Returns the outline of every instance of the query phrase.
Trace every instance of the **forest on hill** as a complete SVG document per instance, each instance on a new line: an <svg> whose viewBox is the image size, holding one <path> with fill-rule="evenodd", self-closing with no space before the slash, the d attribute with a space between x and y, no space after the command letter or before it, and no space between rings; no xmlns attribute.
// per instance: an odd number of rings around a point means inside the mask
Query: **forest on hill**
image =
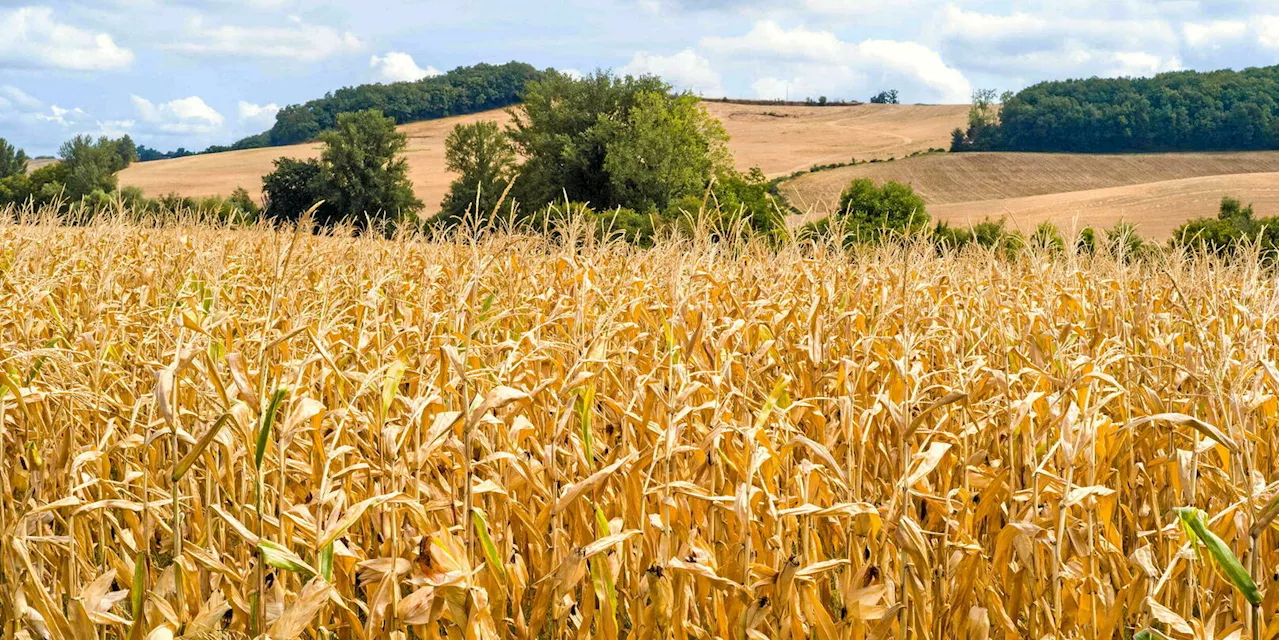
<svg viewBox="0 0 1280 640"><path fill-rule="evenodd" d="M229 146L213 145L202 153L294 144L314 139L319 133L334 128L338 114L375 109L394 119L397 124L479 112L519 103L526 83L541 78L554 70L541 71L528 64L513 61L501 65L481 64L456 68L444 74L410 82L376 83L341 88L320 98L282 108L276 115L276 121L270 130L244 138ZM138 149L139 161L145 161L187 156L196 153L182 149L166 153L143 146Z"/></svg>
<svg viewBox="0 0 1280 640"><path fill-rule="evenodd" d="M994 92L977 93L967 131L957 130L953 142L953 151L990 150L1093 153L1228 150L1273 150L1278 148L1278 66L1239 70L1165 72L1149 78L1096 78L1043 82L1001 97L998 111L994 107Z"/></svg>

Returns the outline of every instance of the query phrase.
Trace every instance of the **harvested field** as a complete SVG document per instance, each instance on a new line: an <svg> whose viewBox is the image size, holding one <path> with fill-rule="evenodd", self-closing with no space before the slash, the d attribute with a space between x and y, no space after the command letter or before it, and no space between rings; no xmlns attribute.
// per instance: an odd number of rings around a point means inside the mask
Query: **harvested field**
<svg viewBox="0 0 1280 640"><path fill-rule="evenodd" d="M934 246L865 248L857 259L819 247L664 241L652 250L507 236L444 242L315 236L263 228L147 227L101 220L84 227L0 222L0 631L4 638L251 637L263 631L273 638L819 638L1128 638L1153 625L1181 639L1202 627L1214 638L1243 637L1251 607L1206 549L1195 554L1175 507L1204 509L1204 522L1261 590L1262 638L1277 635L1277 495L1280 310L1275 273L1176 254L1159 263L1031 254L1007 262L982 251L939 254Z"/></svg>
<svg viewBox="0 0 1280 640"><path fill-rule="evenodd" d="M901 158L915 152L949 147L951 130L964 124L969 105L896 105L866 104L838 107L760 106L707 101L703 103L711 114L723 122L730 136L730 146L740 170L758 166L770 177L807 169L816 164L827 164L876 159Z"/></svg>
<svg viewBox="0 0 1280 640"><path fill-rule="evenodd" d="M945 153L914 157L887 163L871 163L810 173L785 182L781 188L794 205L802 209L827 213L838 204L840 192L854 179L870 178L880 183L891 180L911 185L929 205L1007 199L1218 175L1277 172L1280 163L1275 152L1242 152L1096 155L1080 154L989 152L985 153Z"/></svg>
<svg viewBox="0 0 1280 640"><path fill-rule="evenodd" d="M929 207L929 214L937 219L964 225L980 222L985 218L1007 217L1012 225L1028 232L1040 222L1048 220L1064 230L1078 230L1086 227L1107 228L1122 220L1135 224L1139 235L1153 240L1162 241L1170 237L1172 231L1189 219L1215 216L1222 196L1231 196L1253 206L1256 217L1280 215L1280 194L1277 172L1210 176L1036 196L938 205Z"/></svg>
<svg viewBox="0 0 1280 640"><path fill-rule="evenodd" d="M731 137L730 148L740 169L758 166L772 177L819 164L904 156L912 152L948 145L950 130L964 122L967 105L859 105L842 107L758 106L704 101L709 112L722 121ZM187 196L227 195L239 185L258 195L261 190L261 177L273 170L272 161L279 157L307 158L319 156L320 145L311 144L235 151L134 164L120 173L120 184L141 187L150 197L172 192ZM407 157L416 195L426 203L428 213L435 211L454 176L444 170L444 140L454 125L482 120L509 121L505 109L403 125L398 128L409 136Z"/></svg>

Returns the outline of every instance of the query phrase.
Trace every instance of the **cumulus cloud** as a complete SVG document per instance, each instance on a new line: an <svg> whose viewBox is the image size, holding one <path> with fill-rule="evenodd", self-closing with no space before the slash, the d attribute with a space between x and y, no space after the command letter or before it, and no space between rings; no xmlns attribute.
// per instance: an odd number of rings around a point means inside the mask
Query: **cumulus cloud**
<svg viewBox="0 0 1280 640"><path fill-rule="evenodd" d="M1188 45L1194 48L1205 48L1220 49L1223 45L1242 38L1246 35L1248 27L1244 22L1232 20L1220 20L1202 23L1192 22L1182 24L1183 36Z"/></svg>
<svg viewBox="0 0 1280 640"><path fill-rule="evenodd" d="M247 102L242 100L238 102L238 116L239 122L244 123L270 124L274 122L275 116L280 108L277 104L273 103L262 105Z"/></svg>
<svg viewBox="0 0 1280 640"><path fill-rule="evenodd" d="M307 24L295 18L290 26L281 27L263 26L208 25L198 18L189 24L183 41L164 47L171 50L197 55L229 55L266 58L289 59L305 62L314 62L336 55L358 51L364 44L350 31L340 32L332 27Z"/></svg>
<svg viewBox="0 0 1280 640"><path fill-rule="evenodd" d="M51 124L66 127L85 121L88 117L87 113L80 108L64 108L55 104L49 105L18 88L11 85L1 85L0 90L0 122L34 124Z"/></svg>
<svg viewBox="0 0 1280 640"><path fill-rule="evenodd" d="M108 70L127 68L135 57L131 51L116 44L110 34L87 30L55 20L53 9L46 7L23 7L0 14L0 66L81 70Z"/></svg>
<svg viewBox="0 0 1280 640"><path fill-rule="evenodd" d="M914 94L925 100L947 102L964 102L970 99L971 86L964 74L944 61L937 52L918 42L874 39L855 43L844 41L832 32L801 28L787 29L770 20L758 21L747 34L737 37L708 37L701 40L701 47L737 61L746 59L770 63L789 72L790 80L782 80L776 72L756 81L753 88L758 94L775 94L779 88L791 87L797 89L790 95L839 94L854 88L864 91L873 87L868 83L873 79L884 85L902 85L908 94Z"/></svg>
<svg viewBox="0 0 1280 640"><path fill-rule="evenodd" d="M81 122L89 115L80 108L62 108L57 105L50 105L49 109L47 113L37 113L33 115L37 120L47 122L54 123L63 126L67 126Z"/></svg>
<svg viewBox="0 0 1280 640"><path fill-rule="evenodd" d="M1255 31L1258 44L1263 47L1269 49L1274 53L1278 46L1280 46L1280 16L1272 15L1256 16L1252 21L1255 26Z"/></svg>
<svg viewBox="0 0 1280 640"><path fill-rule="evenodd" d="M575 80L579 80L583 78L584 74L579 70L571 68L557 70L562 74L570 78Z"/></svg>
<svg viewBox="0 0 1280 640"><path fill-rule="evenodd" d="M142 97L133 94L131 99L141 120L156 131L173 134L208 134L219 130L224 122L223 116L196 96L179 99L157 105Z"/></svg>
<svg viewBox="0 0 1280 640"><path fill-rule="evenodd" d="M942 51L964 68L1000 76L1022 83L1037 80L1096 75L1148 75L1182 68L1180 46L1183 39L1168 19L1131 7L1129 12L1119 15L1103 15L1121 8L1099 6L1092 17L1080 7L1070 15L1056 13L1048 9L1035 13L1018 11L1008 14L990 14L966 10L949 3L941 13L934 30L942 45Z"/></svg>
<svg viewBox="0 0 1280 640"><path fill-rule="evenodd" d="M383 56L372 55L370 59L370 66L375 72L379 79L388 82L416 81L426 77L441 75L441 71L429 65L425 68L420 67L409 54L401 52L389 52Z"/></svg>
<svg viewBox="0 0 1280 640"><path fill-rule="evenodd" d="M633 76L648 75L659 76L679 90L689 90L696 94L706 96L721 96L725 95L720 74L712 67L710 62L690 48L668 56L655 55L642 51L636 53L629 63L619 69L619 73Z"/></svg>

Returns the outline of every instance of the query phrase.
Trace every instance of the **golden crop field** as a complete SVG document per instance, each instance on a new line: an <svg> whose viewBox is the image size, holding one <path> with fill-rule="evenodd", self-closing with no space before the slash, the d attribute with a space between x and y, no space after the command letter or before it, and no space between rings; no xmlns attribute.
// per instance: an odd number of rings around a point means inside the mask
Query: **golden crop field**
<svg viewBox="0 0 1280 640"><path fill-rule="evenodd" d="M473 240L361 239L195 225L157 228L106 220L87 227L0 223L0 635L6 638L244 637L258 631L272 638L1127 638L1149 626L1172 638L1242 638L1255 611L1265 639L1277 637L1278 294L1275 276L1246 261L1228 264L1181 255L1141 262L1071 255L939 254L933 246L869 248L851 256L823 245L716 244L703 240L665 240L652 250L497 234ZM1195 547L1175 508L1197 507L1223 546ZM1262 589L1256 610L1233 584L1244 573ZM1244 563L1234 574L1215 564L1224 546Z"/></svg>

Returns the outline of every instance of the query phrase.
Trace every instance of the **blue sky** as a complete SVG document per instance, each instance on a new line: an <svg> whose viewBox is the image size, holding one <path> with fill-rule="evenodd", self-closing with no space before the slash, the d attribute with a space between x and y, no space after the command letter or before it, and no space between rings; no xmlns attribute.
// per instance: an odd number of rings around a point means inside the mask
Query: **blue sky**
<svg viewBox="0 0 1280 640"><path fill-rule="evenodd" d="M62 140L79 133L130 135L139 143L163 149L224 144L269 127L279 106L304 101L344 85L415 78L475 62L526 61L536 66L586 71L599 67L634 73L657 73L678 87L711 96L802 99L807 96L864 99L882 88L897 88L905 102L965 102L973 88L1017 89L1039 80L1087 76L1148 75L1167 70L1233 68L1276 64L1280 54L1276 0L1193 1L1189 0L1027 0L996 2L909 0L878 2L842 0L664 0L410 2L406 0L0 0L0 135L34 154L53 154Z"/></svg>

